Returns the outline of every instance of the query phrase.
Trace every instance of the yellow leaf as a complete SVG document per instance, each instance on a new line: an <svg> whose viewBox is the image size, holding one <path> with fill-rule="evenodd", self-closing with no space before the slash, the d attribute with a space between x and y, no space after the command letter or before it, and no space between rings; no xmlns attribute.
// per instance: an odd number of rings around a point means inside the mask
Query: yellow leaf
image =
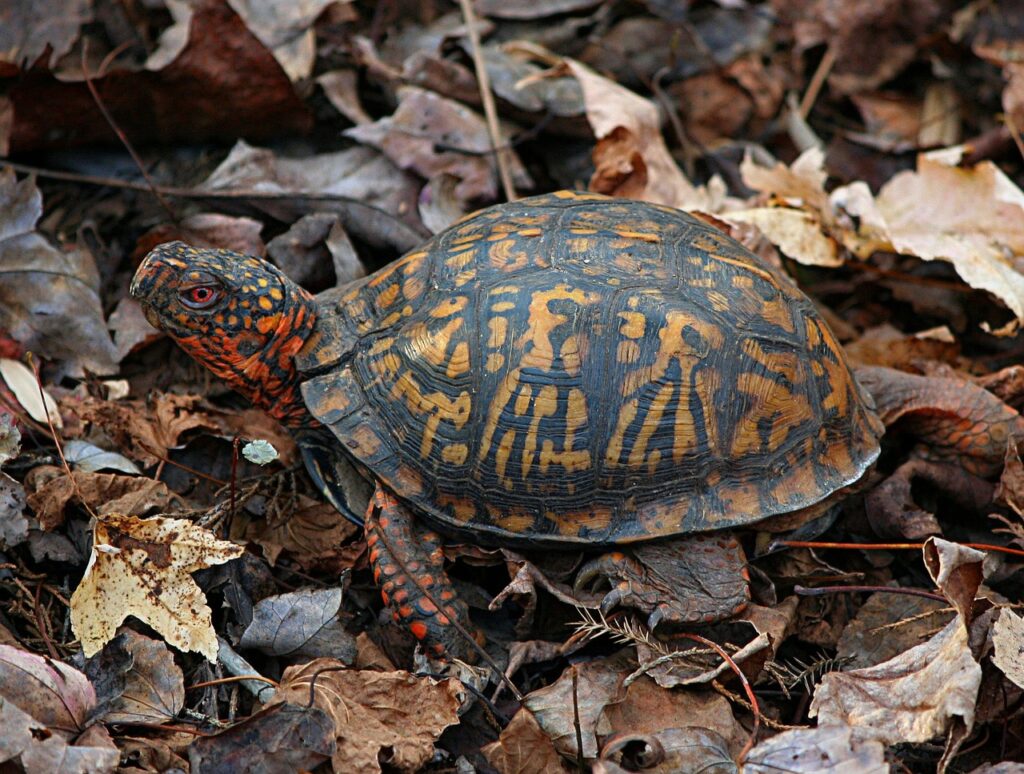
<svg viewBox="0 0 1024 774"><path fill-rule="evenodd" d="M128 615L134 615L160 633L170 645L182 650L199 652L211 661L216 659L218 647L210 611L203 594L190 575L194 571L226 562L241 555L243 548L227 541L218 540L212 533L185 520L161 518L143 519L133 516L111 514L97 518L93 536L93 550L84 577L71 598L71 622L73 631L81 641L86 656L94 655L116 634L116 629Z"/></svg>

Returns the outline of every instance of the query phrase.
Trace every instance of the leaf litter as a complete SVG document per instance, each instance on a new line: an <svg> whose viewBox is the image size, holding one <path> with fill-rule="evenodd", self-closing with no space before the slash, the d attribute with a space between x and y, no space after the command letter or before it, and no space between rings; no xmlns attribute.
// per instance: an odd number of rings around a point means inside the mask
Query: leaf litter
<svg viewBox="0 0 1024 774"><path fill-rule="evenodd" d="M1022 758L1021 559L982 546L1024 549L1020 323L1024 318L1023 15L1015 3L826 3L818 0L605 4L584 0L476 2L473 20L449 4L314 2L283 12L250 2L151 3L136 12L100 0L72 5L38 2L0 28L0 148L11 162L43 165L35 176L6 165L0 175L0 672L0 743L1 762L26 771L205 770L229 759L240 767L348 771L729 771L876 771L1009 771ZM137 263L152 246L173 239L267 256L315 293L367 274L477 207L502 200L500 163L520 195L572 187L679 207L725 230L792 277L828 318L887 423L884 455L869 478L801 539L855 547L784 547L761 529L739 535L748 576L673 579L674 546L636 550L625 565L589 555L495 552L453 540L446 548L458 585L512 689L487 669L433 673L379 605L361 532L317 496L288 433L208 378L153 329L125 290ZM499 122L488 126L467 29L476 25ZM702 583L711 600L746 609L717 624L694 623L711 603L688 588ZM148 191L111 123L137 148L160 201ZM346 486L356 512L370 495L355 469ZM608 586L619 586L618 607L598 610Z"/></svg>

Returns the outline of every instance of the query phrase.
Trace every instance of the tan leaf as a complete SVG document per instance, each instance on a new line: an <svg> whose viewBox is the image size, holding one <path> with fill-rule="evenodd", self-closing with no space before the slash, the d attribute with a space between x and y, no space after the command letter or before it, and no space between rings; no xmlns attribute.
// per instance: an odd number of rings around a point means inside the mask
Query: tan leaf
<svg viewBox="0 0 1024 774"><path fill-rule="evenodd" d="M286 668L273 703L288 702L302 706L308 705L314 678L313 703L333 719L337 736L337 750L333 758L334 771L381 772L378 756L385 747L391 751L386 765L404 772L413 772L428 762L433 754L435 741L444 729L458 722L457 710L460 704L461 684L451 679L439 681L402 671L386 672L346 669L341 662L333 659L317 659L305 665Z"/></svg>
<svg viewBox="0 0 1024 774"><path fill-rule="evenodd" d="M671 156L662 137L658 110L654 104L622 86L597 74L577 61L566 59L566 63L582 87L587 119L598 142L593 152L595 171L590 182L590 189L600 193L642 200L687 209L699 208L714 211L707 191L695 187L688 181Z"/></svg>
<svg viewBox="0 0 1024 774"><path fill-rule="evenodd" d="M502 774L533 774L533 772L567 772L572 771L567 762L557 752L551 740L543 731L530 711L524 708L519 710L505 729L503 729L498 740L484 747L482 751L490 764Z"/></svg>
<svg viewBox="0 0 1024 774"><path fill-rule="evenodd" d="M148 478L113 474L78 471L73 472L73 480L66 475L63 470L54 466L41 466L31 471L26 480L31 492L27 495L27 503L34 511L44 530L52 530L64 523L66 508L70 502L77 501L96 509L100 513L123 513L135 515L143 515L152 508L164 509L173 501L180 498L169 490L165 484Z"/></svg>
<svg viewBox="0 0 1024 774"><path fill-rule="evenodd" d="M14 395L18 402L33 419L45 425L49 421L56 429L62 429L63 423L56 402L46 390L41 388L33 371L21 362L10 358L0 358L0 376Z"/></svg>
<svg viewBox="0 0 1024 774"><path fill-rule="evenodd" d="M993 662L1003 673L1009 679L1018 686L1024 688L1024 619L1008 608L1004 608L1000 612L992 630L992 638L994 649Z"/></svg>
<svg viewBox="0 0 1024 774"><path fill-rule="evenodd" d="M216 539L212 533L185 520L157 518L143 520L132 516L109 514L98 518L94 528L92 553L84 577L71 598L71 621L73 632L80 638L86 657L94 654L115 635L117 628L128 615L136 616L162 635L170 645L182 650L199 652L209 660L215 660L218 647L210 610L203 594L190 575L194 571L226 562L243 554L243 547Z"/></svg>
<svg viewBox="0 0 1024 774"><path fill-rule="evenodd" d="M885 748L875 740L857 741L853 729L844 725L830 725L817 728L799 728L783 732L760 743L749 752L743 770L752 774L767 774L771 772L785 772L789 774L815 774L826 771L836 774L886 774L891 770L885 760Z"/></svg>
<svg viewBox="0 0 1024 774"><path fill-rule="evenodd" d="M973 725L976 699L981 681L981 667L974 659L969 648L967 629L959 615L930 640L880 664L862 669L826 674L817 688L809 713L823 725L845 724L853 727L857 739L876 739L886 744L927 741L944 733L954 717L960 717L968 731Z"/></svg>
<svg viewBox="0 0 1024 774"><path fill-rule="evenodd" d="M925 154L918 157L917 171L900 172L884 185L876 200L877 209L885 222L889 238L895 251L930 260L938 259L951 262L960 276L972 287L988 291L1004 302L1017 317L1024 319L1024 276L1015 257L1024 254L1024 193L993 163L985 161L972 168L956 167L956 159L936 158L934 154Z"/></svg>
<svg viewBox="0 0 1024 774"><path fill-rule="evenodd" d="M728 212L724 216L727 220L751 223L757 226L771 242L790 258L806 265L833 267L841 266L844 262L836 243L825 234L823 225L812 211L782 207L767 207Z"/></svg>

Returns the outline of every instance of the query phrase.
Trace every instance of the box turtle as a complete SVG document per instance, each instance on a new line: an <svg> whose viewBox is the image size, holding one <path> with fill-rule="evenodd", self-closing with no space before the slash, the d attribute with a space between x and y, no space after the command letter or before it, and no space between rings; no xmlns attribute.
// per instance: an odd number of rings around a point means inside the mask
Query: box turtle
<svg viewBox="0 0 1024 774"><path fill-rule="evenodd" d="M179 242L160 245L141 263L131 288L150 320L211 371L294 430L312 477L335 506L357 523L338 481L337 460L347 458L377 486L365 519L370 560L385 602L436 657L466 650L450 623L469 619L445 572L438 531L484 544L542 548L607 547L718 530L813 508L859 480L877 459L883 429L833 334L808 299L788 279L718 230L673 208L582 193L559 192L492 207L468 217L369 277L315 299L268 262L224 250L195 249Z"/></svg>

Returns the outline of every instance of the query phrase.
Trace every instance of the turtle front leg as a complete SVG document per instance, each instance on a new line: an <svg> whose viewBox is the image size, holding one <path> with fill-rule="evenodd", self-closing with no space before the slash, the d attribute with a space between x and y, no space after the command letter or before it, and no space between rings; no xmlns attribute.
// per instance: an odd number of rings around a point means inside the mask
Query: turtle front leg
<svg viewBox="0 0 1024 774"><path fill-rule="evenodd" d="M439 536L419 523L397 499L378 485L368 508L365 525L370 564L384 602L390 609L395 622L408 628L421 644L429 657L441 660L456 658L470 662L477 654L452 622L456 621L479 642L483 639L472 625L465 602L458 597L444 568L444 559Z"/></svg>

